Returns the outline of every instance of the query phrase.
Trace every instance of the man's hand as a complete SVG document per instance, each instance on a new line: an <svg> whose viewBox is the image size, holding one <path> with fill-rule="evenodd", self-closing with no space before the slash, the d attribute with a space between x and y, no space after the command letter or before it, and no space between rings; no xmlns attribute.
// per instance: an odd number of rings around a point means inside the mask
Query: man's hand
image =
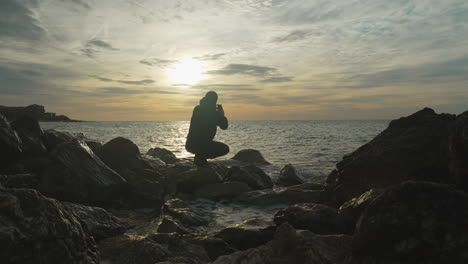
<svg viewBox="0 0 468 264"><path fill-rule="evenodd" d="M217 106L217 110L220 115L224 116L224 112L223 108L221 104L218 104Z"/></svg>

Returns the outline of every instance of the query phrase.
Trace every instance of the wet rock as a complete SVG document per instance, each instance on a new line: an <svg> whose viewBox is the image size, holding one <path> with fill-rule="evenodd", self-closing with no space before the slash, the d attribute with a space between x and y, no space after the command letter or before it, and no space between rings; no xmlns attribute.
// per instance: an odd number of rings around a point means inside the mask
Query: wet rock
<svg viewBox="0 0 468 264"><path fill-rule="evenodd" d="M209 167L216 171L220 176L222 180L223 179L224 179L229 169L226 165L220 163L210 162L208 163Z"/></svg>
<svg viewBox="0 0 468 264"><path fill-rule="evenodd" d="M145 168L151 168L142 158L139 149L133 142L128 139L122 137L118 137L111 140L102 146L101 151L97 154L105 164L106 164L111 168L124 176L125 172L129 170Z"/></svg>
<svg viewBox="0 0 468 264"><path fill-rule="evenodd" d="M275 234L275 239L269 242L265 245L243 251L236 252L230 255L220 257L212 264L236 264L281 263L290 263L313 264L321 263L334 264L343 264L350 252L351 237L346 235L318 235L306 230L296 230L288 224L284 224L279 226Z"/></svg>
<svg viewBox="0 0 468 264"><path fill-rule="evenodd" d="M155 147L157 148L152 148L147 151L146 155L161 159L161 160L167 164L171 164L175 163L179 160L174 153L164 148Z"/></svg>
<svg viewBox="0 0 468 264"><path fill-rule="evenodd" d="M129 191L127 203L131 208L159 208L162 206L165 192L164 187L164 180L163 175L155 171L148 169L135 169L133 170L129 170L125 172L125 176L127 180L129 187Z"/></svg>
<svg viewBox="0 0 468 264"><path fill-rule="evenodd" d="M101 142L94 140L86 139L85 142L88 146L95 154L99 153L102 149L102 145L103 146Z"/></svg>
<svg viewBox="0 0 468 264"><path fill-rule="evenodd" d="M265 190L260 190L247 192L236 197L235 200L236 202L254 205L292 204L301 203L313 202L314 203L323 203L325 199L325 195L323 191L315 190L305 190L294 188L288 187L290 188L280 188Z"/></svg>
<svg viewBox="0 0 468 264"><path fill-rule="evenodd" d="M277 180L276 184L280 186L285 186L285 187L302 184L304 183L304 179L299 174L294 166L290 164L287 164L286 166L281 169L278 180Z"/></svg>
<svg viewBox="0 0 468 264"><path fill-rule="evenodd" d="M164 216L161 221L161 222L158 227L157 232L160 233L173 233L186 234L190 233L190 231L186 229L179 224L170 217L166 216Z"/></svg>
<svg viewBox="0 0 468 264"><path fill-rule="evenodd" d="M61 132L51 129L47 129L49 130L45 130L43 136L45 146L46 145L47 149L49 152L56 148L59 145L66 142L70 142L74 140L74 138L70 133L66 132Z"/></svg>
<svg viewBox="0 0 468 264"><path fill-rule="evenodd" d="M1 225L0 232L0 258L3 263L75 263L98 264L98 254L95 243L87 228L81 225L80 221L56 200L45 197L35 190L29 189L0 189L0 221Z"/></svg>
<svg viewBox="0 0 468 264"><path fill-rule="evenodd" d="M109 239L102 242L100 248L103 253L103 259L112 260L112 263L121 264L143 264L166 263L176 263L199 264L210 262L210 258L202 246L192 242L190 238L175 233L169 234L151 234L145 237L129 236L123 236Z"/></svg>
<svg viewBox="0 0 468 264"><path fill-rule="evenodd" d="M38 176L34 174L18 174L14 175L0 175L0 182L4 187L9 188L37 188L38 185L40 180Z"/></svg>
<svg viewBox="0 0 468 264"><path fill-rule="evenodd" d="M228 171L223 181L234 181L243 182L247 184L251 188L255 190L270 189L273 187L273 183L271 179L263 170L259 168L254 165L251 165L242 167L236 166L232 166Z"/></svg>
<svg viewBox="0 0 468 264"><path fill-rule="evenodd" d="M468 195L456 189L455 186L428 182L416 182L410 181L388 190L373 200L361 216L356 227L353 239L353 250L355 255L362 256L370 256L377 260L397 260L409 263L468 263Z"/></svg>
<svg viewBox="0 0 468 264"><path fill-rule="evenodd" d="M39 125L39 122L35 119L31 117L27 116L21 116L15 120L11 123L11 127L17 132L22 141L25 154L32 156L39 155L43 154L47 152L46 146L42 140L43 132Z"/></svg>
<svg viewBox="0 0 468 264"><path fill-rule="evenodd" d="M99 207L92 207L74 203L62 202L62 204L67 211L78 219L83 226L86 226L87 230L91 233L96 241L115 236L123 234L125 231L131 227L131 225L125 221L113 215L104 209Z"/></svg>
<svg viewBox="0 0 468 264"><path fill-rule="evenodd" d="M176 219L180 221L183 225L188 227L193 226L200 226L205 225L209 223L211 219L209 216L201 215L201 213L191 209L189 203L185 201L178 199L172 199L165 202L164 207L164 211Z"/></svg>
<svg viewBox="0 0 468 264"><path fill-rule="evenodd" d="M352 229L353 229L358 219L371 202L377 197L384 192L384 189L371 189L360 196L352 199L346 202L340 207L338 211L340 215L350 223Z"/></svg>
<svg viewBox="0 0 468 264"><path fill-rule="evenodd" d="M201 198L216 200L226 198L232 198L246 192L251 191L251 189L246 183L240 182L223 182L221 183L217 183L206 185L200 188L195 191L195 196Z"/></svg>
<svg viewBox="0 0 468 264"><path fill-rule="evenodd" d="M409 116L391 121L388 127L371 141L344 158L337 165L337 169L327 177L327 187L331 192L337 206L355 197L372 188L383 188L397 184L407 180L421 180L439 182L443 183L452 181L449 176L448 159L448 136L456 116L445 114L436 114L432 109L426 108Z"/></svg>
<svg viewBox="0 0 468 264"><path fill-rule="evenodd" d="M287 222L297 229L306 229L318 234L326 235L329 234L340 234L349 232L349 225L344 218L341 217L336 209L325 205L312 203L303 203L292 205L284 209L279 210L274 217L274 221L278 226L286 222Z"/></svg>
<svg viewBox="0 0 468 264"><path fill-rule="evenodd" d="M468 190L468 125L468 111L456 117L454 128L450 136L449 143L449 153L450 161L449 166L450 172L456 184L460 186L466 193Z"/></svg>
<svg viewBox="0 0 468 264"><path fill-rule="evenodd" d="M23 148L21 139L16 132L11 127L9 123L4 116L0 115L0 158L2 161L0 164L0 170L4 169L12 163L16 162L21 156L23 152Z"/></svg>
<svg viewBox="0 0 468 264"><path fill-rule="evenodd" d="M270 164L269 162L265 160L261 153L257 150L251 149L244 149L240 151L239 151L232 159L243 162L258 165L266 165Z"/></svg>
<svg viewBox="0 0 468 264"><path fill-rule="evenodd" d="M296 185L289 186L288 188L293 189L310 190L323 190L325 189L325 185L316 183L306 182L308 183L304 183Z"/></svg>
<svg viewBox="0 0 468 264"><path fill-rule="evenodd" d="M152 169L158 171L165 172L167 169L166 163L164 163L161 159L157 158L147 155L142 155L142 158L150 165Z"/></svg>
<svg viewBox="0 0 468 264"><path fill-rule="evenodd" d="M266 223L260 219L256 218L252 218L244 221L238 224L226 227L214 236L227 242L231 246L239 250L245 250L251 248L257 247L264 244L273 239L276 227L270 226Z"/></svg>
<svg viewBox="0 0 468 264"><path fill-rule="evenodd" d="M46 169L41 178L41 182L39 188L41 192L51 197L66 201L75 202L92 205L110 205L122 199L125 199L125 192L127 188L126 181L118 174L103 163L89 148L84 142L76 140L57 146L50 154L50 162L46 165Z"/></svg>
<svg viewBox="0 0 468 264"><path fill-rule="evenodd" d="M177 186L177 193L186 193L193 194L197 189L210 184L220 183L222 179L220 175L216 171L209 167L201 167L197 168L191 169L182 173L178 175L170 175L174 177L173 181Z"/></svg>
<svg viewBox="0 0 468 264"><path fill-rule="evenodd" d="M207 254L211 260L212 261L216 260L219 256L232 254L232 253L236 251L231 247L223 240L219 238L215 238L206 236L197 235L192 238L191 239L192 242L201 246L204 248Z"/></svg>

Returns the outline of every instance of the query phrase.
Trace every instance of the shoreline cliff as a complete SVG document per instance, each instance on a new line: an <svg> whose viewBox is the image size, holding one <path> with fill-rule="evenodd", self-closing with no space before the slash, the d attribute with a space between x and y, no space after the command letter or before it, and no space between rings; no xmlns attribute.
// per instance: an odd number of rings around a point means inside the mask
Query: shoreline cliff
<svg viewBox="0 0 468 264"><path fill-rule="evenodd" d="M41 122L83 122L79 120L74 120L64 115L58 115L55 113L50 112L46 112L45 107L41 105L34 104L29 106L21 107L0 106L0 114L7 118L7 120L12 121L16 119L21 116L28 116L37 120Z"/></svg>

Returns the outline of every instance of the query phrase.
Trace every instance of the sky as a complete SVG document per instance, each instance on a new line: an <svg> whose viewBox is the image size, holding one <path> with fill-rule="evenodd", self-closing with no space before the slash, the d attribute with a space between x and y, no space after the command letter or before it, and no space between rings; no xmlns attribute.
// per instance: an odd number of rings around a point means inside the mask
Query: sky
<svg viewBox="0 0 468 264"><path fill-rule="evenodd" d="M468 1L464 0L301 0L13 0L0 0L0 105L19 106L42 103L47 110L82 120L189 120L193 108L208 90L216 91L228 118L240 120L273 120L304 119L308 120L393 119L408 115L425 107L431 107L437 111L458 114L468 110Z"/></svg>

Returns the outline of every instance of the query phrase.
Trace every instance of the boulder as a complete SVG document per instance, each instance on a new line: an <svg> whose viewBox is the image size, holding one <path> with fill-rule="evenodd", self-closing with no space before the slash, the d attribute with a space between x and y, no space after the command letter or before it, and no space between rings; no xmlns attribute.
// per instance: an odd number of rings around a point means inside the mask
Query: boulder
<svg viewBox="0 0 468 264"><path fill-rule="evenodd" d="M127 188L126 180L114 171L108 167L94 154L84 142L77 140L64 143L56 147L50 154L50 160L41 178L41 182L38 189L43 193L51 197L62 200L92 205L110 205L122 199L125 199L125 192Z"/></svg>
<svg viewBox="0 0 468 264"><path fill-rule="evenodd" d="M169 175L174 178L170 179L176 184L177 193L187 193L192 194L198 189L204 186L211 184L220 183L222 180L220 175L216 171L209 167L200 167L188 170L178 175Z"/></svg>
<svg viewBox="0 0 468 264"><path fill-rule="evenodd" d="M290 186L287 188L293 189L310 190L319 190L321 191L325 189L325 185L317 183L308 182L300 184Z"/></svg>
<svg viewBox="0 0 468 264"><path fill-rule="evenodd" d="M37 188L38 185L40 180L38 176L34 174L18 174L14 175L0 175L0 182L4 187L9 188Z"/></svg>
<svg viewBox="0 0 468 264"><path fill-rule="evenodd" d="M286 164L281 170L277 181L276 184L280 186L285 186L285 187L302 184L305 182L303 178L299 174L294 166L290 164Z"/></svg>
<svg viewBox="0 0 468 264"><path fill-rule="evenodd" d="M16 162L22 155L23 151L23 147L22 142L20 138L16 132L11 127L9 123L4 116L0 115L0 158L2 161L0 164L0 170L2 170L9 166L12 163Z"/></svg>
<svg viewBox="0 0 468 264"><path fill-rule="evenodd" d="M349 225L344 218L341 217L336 209L325 205L312 203L303 203L292 205L284 209L279 210L274 217L274 221L278 226L286 222L287 222L297 229L306 229L318 234L326 235L329 234L340 234L349 232Z"/></svg>
<svg viewBox="0 0 468 264"><path fill-rule="evenodd" d="M192 242L203 247L211 260L212 261L216 260L219 256L231 254L236 250L231 247L223 240L219 238L215 238L201 235L195 235L189 240Z"/></svg>
<svg viewBox="0 0 468 264"><path fill-rule="evenodd" d="M201 187L195 191L195 196L201 198L216 200L227 198L227 199L235 197L245 192L251 191L251 189L246 183L240 182L224 182L220 183L216 183L207 185Z"/></svg>
<svg viewBox="0 0 468 264"><path fill-rule="evenodd" d="M164 205L164 211L175 219L181 222L184 226L189 227L201 226L208 224L211 220L210 216L203 215L198 211L191 208L188 202L178 199L171 199L166 201Z"/></svg>
<svg viewBox="0 0 468 264"><path fill-rule="evenodd" d="M101 149L98 155L104 163L117 172L122 174L123 177L125 177L124 175L127 170L137 169L144 168L151 168L142 158L139 149L133 142L128 139L121 137L117 137L104 144Z"/></svg>
<svg viewBox="0 0 468 264"><path fill-rule="evenodd" d="M45 144L48 151L50 152L54 149L59 145L66 142L70 142L74 140L74 138L70 133L57 131L53 129L47 129L49 130L44 130L43 138L44 144Z"/></svg>
<svg viewBox="0 0 468 264"><path fill-rule="evenodd" d="M407 263L468 263L468 194L458 190L454 186L429 182L419 182L409 181L388 190L374 199L361 216L357 224L353 239L353 253L358 256L370 256L379 261L388 260L398 260Z"/></svg>
<svg viewBox="0 0 468 264"><path fill-rule="evenodd" d="M255 190L270 189L273 187L273 183L271 179L263 170L259 168L254 165L250 165L242 167L236 166L232 166L227 172L224 181L234 181L243 182L247 184L251 188Z"/></svg>
<svg viewBox="0 0 468 264"><path fill-rule="evenodd" d="M261 153L257 150L251 149L244 149L235 154L235 155L232 159L243 162L258 165L266 165L270 164L269 162L265 160Z"/></svg>
<svg viewBox="0 0 468 264"><path fill-rule="evenodd" d="M347 220L351 224L350 228L353 229L358 219L371 202L377 197L384 192L384 189L371 189L363 194L348 201L341 205L338 211L342 218Z"/></svg>
<svg viewBox="0 0 468 264"><path fill-rule="evenodd" d="M0 258L3 263L22 263L26 264L41 263L52 263L97 264L99 259L95 241L85 226L58 201L45 197L35 190L29 189L0 189L0 238Z"/></svg>
<svg viewBox="0 0 468 264"><path fill-rule="evenodd" d="M164 148L163 148L155 147L157 148L152 148L147 151L146 155L161 159L163 161L167 164L172 164L178 161L180 161L179 160L174 153Z"/></svg>
<svg viewBox="0 0 468 264"><path fill-rule="evenodd" d="M99 207L92 207L74 203L62 202L63 207L72 215L78 219L82 225L86 227L87 229L92 235L97 242L103 239L123 234L125 231L131 227L131 225L125 221L113 215L104 209Z"/></svg>
<svg viewBox="0 0 468 264"><path fill-rule="evenodd" d="M450 136L449 143L449 154L450 162L449 166L450 172L455 183L461 187L466 192L468 192L468 111L458 116L457 116L453 131Z"/></svg>
<svg viewBox="0 0 468 264"><path fill-rule="evenodd" d="M102 143L96 140L86 139L85 142L88 146L95 154L100 153L101 150L103 145L102 144Z"/></svg>
<svg viewBox="0 0 468 264"><path fill-rule="evenodd" d="M42 139L43 137L43 132L37 120L31 117L27 116L21 116L15 120L11 123L11 127L17 132L23 143L24 150L26 155L33 156L40 155L46 153L47 151L46 147Z"/></svg>
<svg viewBox="0 0 468 264"><path fill-rule="evenodd" d="M237 264L280 263L290 263L313 264L323 263L332 264L341 264L345 262L350 253L351 237L347 235L318 235L306 230L296 230L286 223L277 228L274 239L265 245L233 253L234 254L219 257L213 264Z"/></svg>
<svg viewBox="0 0 468 264"><path fill-rule="evenodd" d="M222 239L230 245L238 250L245 250L251 248L257 247L264 244L273 239L275 231L275 226L270 226L266 223L260 219L256 218L252 218L244 221L238 224L229 226L225 228L216 234L215 237Z"/></svg>
<svg viewBox="0 0 468 264"><path fill-rule="evenodd" d="M327 189L331 192L337 206L355 197L372 188L383 188L397 184L407 180L424 180L444 183L453 181L449 178L448 157L448 150L447 146L450 129L455 119L455 115L443 114L436 114L432 109L426 108L409 116L391 121L387 129L382 132L368 143L362 146L339 162L336 169L327 178Z"/></svg>
<svg viewBox="0 0 468 264"><path fill-rule="evenodd" d="M325 193L320 190L305 190L297 188L287 187L289 188L279 188L273 189L252 191L244 193L236 197L234 201L241 203L252 205L262 205L285 204L289 205L299 203L305 203L309 202L318 203L323 203L325 200Z"/></svg>
<svg viewBox="0 0 468 264"><path fill-rule="evenodd" d="M166 216L164 216L158 226L157 232L160 233L173 233L186 234L190 233L190 232L170 217Z"/></svg>

